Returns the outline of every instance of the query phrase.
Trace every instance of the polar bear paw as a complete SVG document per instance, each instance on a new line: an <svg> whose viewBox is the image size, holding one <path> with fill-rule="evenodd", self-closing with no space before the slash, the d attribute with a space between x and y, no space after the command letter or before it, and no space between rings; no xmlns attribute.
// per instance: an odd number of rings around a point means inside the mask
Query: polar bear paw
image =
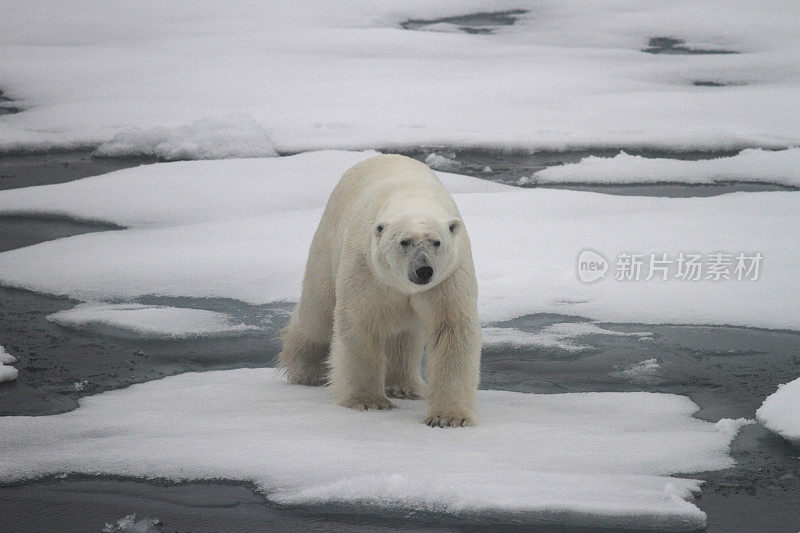
<svg viewBox="0 0 800 533"><path fill-rule="evenodd" d="M388 398L384 398L380 399L370 399L368 400L364 399L354 400L345 404L345 406L359 411L380 410L390 410L395 408L395 405L388 400Z"/></svg>
<svg viewBox="0 0 800 533"><path fill-rule="evenodd" d="M414 400L422 398L423 394L415 388L411 386L406 386L396 385L386 387L386 395L391 398L404 399L410 399Z"/></svg>
<svg viewBox="0 0 800 533"><path fill-rule="evenodd" d="M444 415L430 415L425 420L426 425L433 427L438 427L442 428L449 427L467 427L473 425L472 420L468 417L463 417Z"/></svg>

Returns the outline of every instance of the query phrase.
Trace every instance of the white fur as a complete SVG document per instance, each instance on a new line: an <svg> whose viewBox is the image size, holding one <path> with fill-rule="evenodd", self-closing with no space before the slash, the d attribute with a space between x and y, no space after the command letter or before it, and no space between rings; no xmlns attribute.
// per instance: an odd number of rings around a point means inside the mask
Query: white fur
<svg viewBox="0 0 800 533"><path fill-rule="evenodd" d="M283 335L284 347L278 362L294 383L318 385L330 382L341 405L358 409L384 409L393 407L387 396L406 398L427 396L429 407L426 423L433 426L460 426L474 423L474 398L478 383L481 340L477 309L477 287L469 238L453 199L426 165L400 155L381 155L360 163L346 172L332 194L311 245L300 301ZM419 372L424 350L426 357L427 392ZM420 284L426 273L424 267L434 270L428 284Z"/></svg>

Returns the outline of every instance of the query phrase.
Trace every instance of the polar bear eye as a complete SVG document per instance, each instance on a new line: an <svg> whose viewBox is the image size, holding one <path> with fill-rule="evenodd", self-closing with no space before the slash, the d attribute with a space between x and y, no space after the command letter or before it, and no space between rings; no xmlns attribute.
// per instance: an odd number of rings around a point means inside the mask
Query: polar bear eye
<svg viewBox="0 0 800 533"><path fill-rule="evenodd" d="M404 239L400 241L400 245L404 247L406 247L410 245L410 239Z"/></svg>
<svg viewBox="0 0 800 533"><path fill-rule="evenodd" d="M439 247L441 244L442 243L438 240L433 240L432 243L434 247Z"/></svg>

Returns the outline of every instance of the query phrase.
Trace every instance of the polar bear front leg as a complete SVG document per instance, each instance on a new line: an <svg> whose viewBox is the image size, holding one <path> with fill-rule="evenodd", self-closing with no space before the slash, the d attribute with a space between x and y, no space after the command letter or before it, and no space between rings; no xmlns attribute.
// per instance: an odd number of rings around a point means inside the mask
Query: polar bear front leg
<svg viewBox="0 0 800 533"><path fill-rule="evenodd" d="M330 369L330 384L334 391L338 403L343 406L359 410L390 409L395 408L385 394L386 359L382 339L378 336L365 331L360 325L354 324L345 318L340 319L337 313L329 361Z"/></svg>
<svg viewBox="0 0 800 533"><path fill-rule="evenodd" d="M480 368L481 332L477 311L477 290L474 276L470 270L461 269L428 293L424 293L414 300L413 304L420 316L422 323L427 325L426 368L428 411L425 423L433 427L453 427L474 425L475 421L475 398L479 380Z"/></svg>
<svg viewBox="0 0 800 533"><path fill-rule="evenodd" d="M480 338L475 334L475 325L462 321L446 321L438 324L431 336L428 346L428 353L426 365L428 386L428 415L425 420L426 424L433 427L456 427L473 425L475 421L474 403L479 378Z"/></svg>

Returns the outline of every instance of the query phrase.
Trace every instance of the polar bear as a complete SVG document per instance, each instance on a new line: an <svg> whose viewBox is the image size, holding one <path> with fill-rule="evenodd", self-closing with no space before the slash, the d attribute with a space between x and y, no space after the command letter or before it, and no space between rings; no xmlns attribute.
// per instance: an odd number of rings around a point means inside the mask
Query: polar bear
<svg viewBox="0 0 800 533"><path fill-rule="evenodd" d="M474 400L479 378L481 333L477 310L477 287L470 242L455 202L429 167L415 160L401 155L381 155L359 163L345 173L331 195L311 245L302 288L301 299L283 333L283 349L277 361L293 383L312 385L330 384L340 405L360 410L394 408L388 397L417 399L426 395L428 404L426 423L432 427L467 426L475 422ZM419 372L425 351L427 388Z"/></svg>

